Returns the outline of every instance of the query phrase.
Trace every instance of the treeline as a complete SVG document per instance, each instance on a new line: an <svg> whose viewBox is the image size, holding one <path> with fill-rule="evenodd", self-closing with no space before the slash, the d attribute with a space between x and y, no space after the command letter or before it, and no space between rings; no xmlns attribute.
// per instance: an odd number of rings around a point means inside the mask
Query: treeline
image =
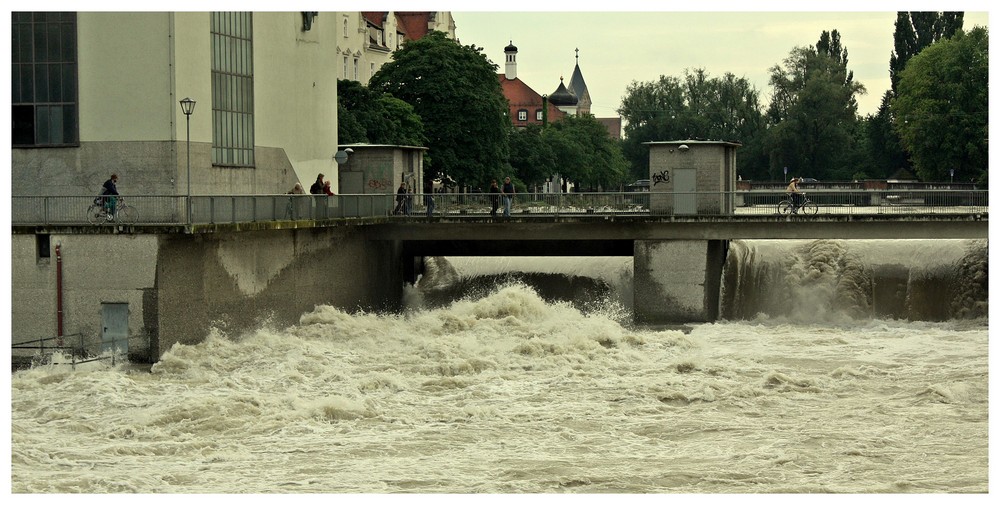
<svg viewBox="0 0 1000 505"><path fill-rule="evenodd" d="M765 110L759 92L747 80L728 73L713 78L705 69L688 70L682 77L662 76L654 82L631 82L618 111L625 123L625 141L612 139L602 125L590 115L571 116L544 127L513 128L497 75L497 67L476 46L463 46L438 31L406 44L364 85L351 81L338 81L340 143L363 142L426 146L425 177L456 186L489 187L489 180L510 176L525 190L559 175L583 189L615 189L631 181L648 178L648 148L644 141L702 139L739 142L738 171L743 179L782 180L787 166L789 173L825 180L884 179L906 170L925 182L944 180L987 182L988 154L988 29L962 30L963 13L899 12L895 24L894 48L888 63L893 87L884 94L878 113L859 117L856 97L866 91L849 70L848 51L837 30L822 32L815 46L793 48L786 59L769 70L770 100Z"/></svg>
<svg viewBox="0 0 1000 505"><path fill-rule="evenodd" d="M972 180L986 185L988 164L988 30L979 26L968 32L962 30L963 13L900 12L895 23L895 46L888 65L893 87L884 94L878 113L862 117L857 114L857 95L867 92L849 69L848 52L837 30L822 33L814 46L794 48L783 62L770 69L771 98L766 109L762 108L759 93L746 80L727 73L720 78L709 77L704 68L688 72L681 78L661 76L659 81L630 84L619 111L626 123L625 152L634 175L647 174L648 148L641 143L653 140L697 138L741 142L737 158L742 179L783 180L785 168L792 174L827 180L884 179L900 173L909 173L924 181Z"/></svg>

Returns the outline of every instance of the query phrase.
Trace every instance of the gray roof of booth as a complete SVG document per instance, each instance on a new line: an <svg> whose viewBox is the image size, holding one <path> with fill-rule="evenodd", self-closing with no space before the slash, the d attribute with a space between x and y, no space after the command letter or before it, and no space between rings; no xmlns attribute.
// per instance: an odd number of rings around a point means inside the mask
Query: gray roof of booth
<svg viewBox="0 0 1000 505"><path fill-rule="evenodd" d="M354 143L356 144L339 144L339 149L353 148L395 148L406 149L429 150L429 147L401 145L381 144Z"/></svg>
<svg viewBox="0 0 1000 505"><path fill-rule="evenodd" d="M734 141L712 140L677 140L673 141L657 141L643 142L643 145L665 145L688 144L719 144L736 147L741 147L743 144Z"/></svg>

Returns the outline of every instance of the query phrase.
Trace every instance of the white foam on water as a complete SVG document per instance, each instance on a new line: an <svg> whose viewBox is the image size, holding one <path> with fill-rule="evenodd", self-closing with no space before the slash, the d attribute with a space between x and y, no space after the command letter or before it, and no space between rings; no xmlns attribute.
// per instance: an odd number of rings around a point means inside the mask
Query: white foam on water
<svg viewBox="0 0 1000 505"><path fill-rule="evenodd" d="M919 322L870 320L852 323L807 325L779 319L695 325L691 331L627 328L601 314L585 314L566 303L547 303L526 286L505 286L482 298L461 300L445 308L397 314L351 314L326 305L302 316L299 325L230 337L214 331L200 345L176 345L147 374L108 369L69 372L34 369L12 375L12 491L20 493L602 493L860 493L985 492L987 488L987 329L985 321Z"/></svg>

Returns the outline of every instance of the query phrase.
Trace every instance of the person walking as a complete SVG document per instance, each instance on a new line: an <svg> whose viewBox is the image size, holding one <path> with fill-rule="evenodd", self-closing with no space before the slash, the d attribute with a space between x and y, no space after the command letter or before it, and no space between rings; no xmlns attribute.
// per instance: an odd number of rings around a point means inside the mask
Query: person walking
<svg viewBox="0 0 1000 505"><path fill-rule="evenodd" d="M496 179L491 179L491 185L489 189L491 205L491 217L495 218L499 207L500 191Z"/></svg>
<svg viewBox="0 0 1000 505"><path fill-rule="evenodd" d="M513 198L516 192L509 176L504 179L504 183L501 189L501 194L503 195L504 203L504 207L503 216L509 218L512 205Z"/></svg>

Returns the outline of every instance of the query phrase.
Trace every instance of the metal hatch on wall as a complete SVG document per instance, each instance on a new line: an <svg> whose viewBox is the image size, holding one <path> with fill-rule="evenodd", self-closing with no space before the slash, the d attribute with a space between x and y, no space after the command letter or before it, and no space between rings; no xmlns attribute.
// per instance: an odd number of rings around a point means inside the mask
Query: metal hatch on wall
<svg viewBox="0 0 1000 505"><path fill-rule="evenodd" d="M128 354L128 303L101 303L101 325L102 329L101 338L101 353L109 352L113 349L120 353Z"/></svg>

